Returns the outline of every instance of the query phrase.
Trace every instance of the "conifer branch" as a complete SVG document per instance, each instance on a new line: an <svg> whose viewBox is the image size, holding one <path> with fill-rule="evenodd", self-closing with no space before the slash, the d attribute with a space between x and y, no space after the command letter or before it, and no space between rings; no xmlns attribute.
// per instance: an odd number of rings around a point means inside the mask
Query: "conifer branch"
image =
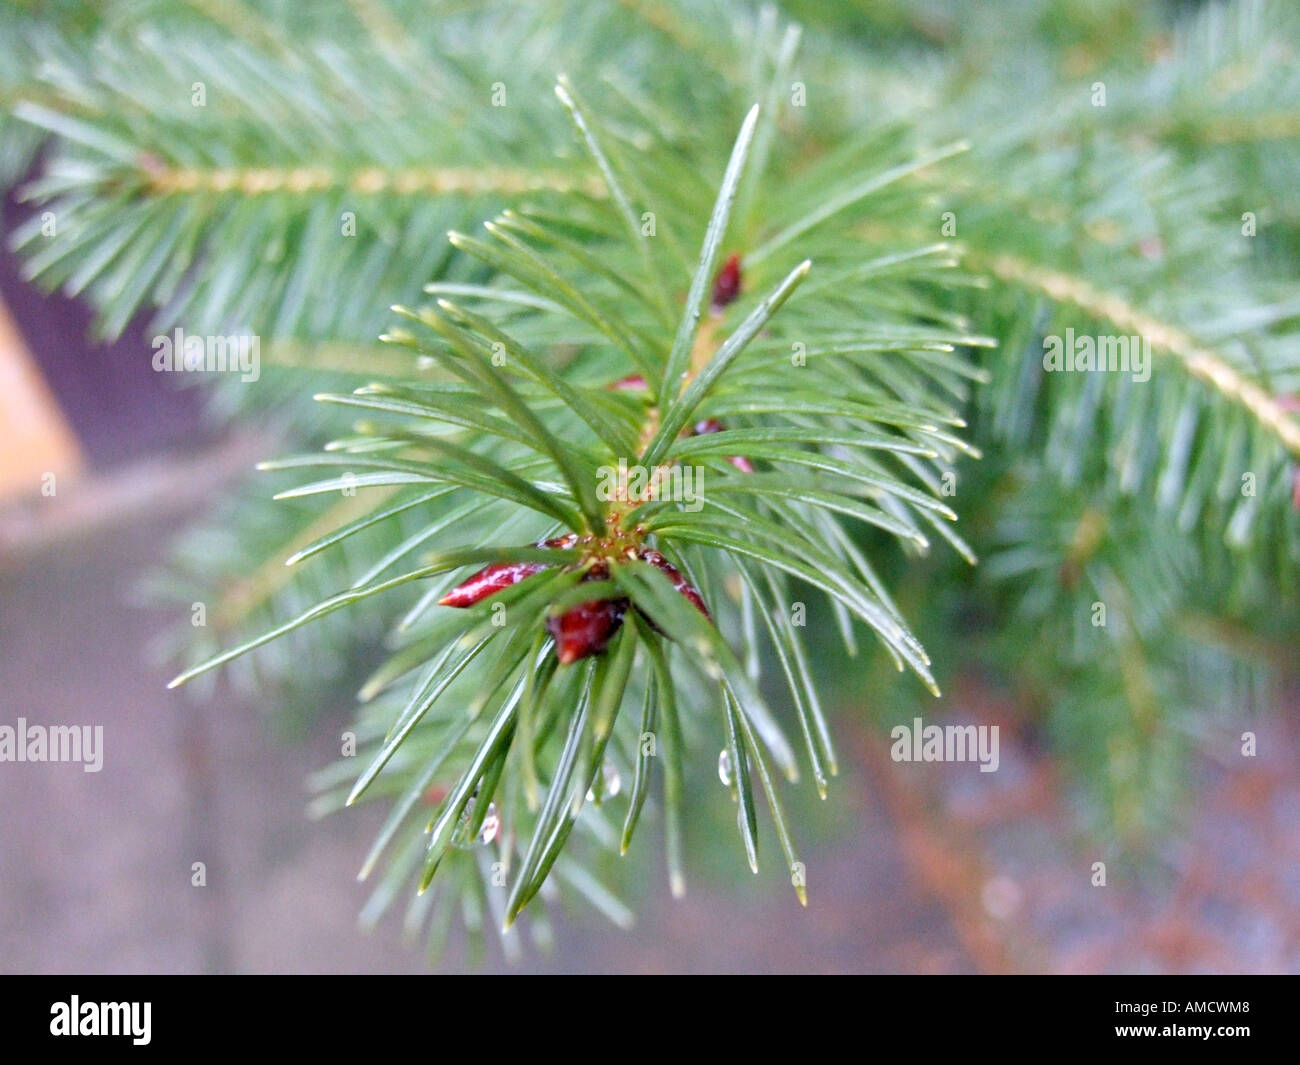
<svg viewBox="0 0 1300 1065"><path fill-rule="evenodd" d="M529 192L550 191L559 193L578 192L593 198L604 198L607 189L599 176L502 168L474 168L440 167L387 169L372 167L346 172L320 167L270 168L262 167L203 169L147 165L142 168L144 193L157 196L197 193L234 193L246 197L283 193L305 197L329 190L344 190L364 196L475 196L496 195L516 197ZM119 184L123 179L111 175L104 180L106 188Z"/></svg>
<svg viewBox="0 0 1300 1065"><path fill-rule="evenodd" d="M1174 356L1189 374L1211 386L1225 397L1241 406L1261 425L1270 431L1294 455L1300 457L1300 423L1277 399L1242 375L1212 349L1200 344L1179 328L1139 309L1117 295L1100 290L1082 278L1043 268L1008 255L1001 255L991 260L989 267L997 278L1031 288L1057 301L1075 306L1096 318L1112 323L1121 334L1139 335L1149 340L1154 349Z"/></svg>
<svg viewBox="0 0 1300 1065"><path fill-rule="evenodd" d="M273 465L276 492L243 485L177 547L158 592L177 614L214 601L214 622L171 641L188 678L222 663L241 690L319 705L310 684L359 689L358 751L312 777L314 815L375 801L389 810L361 872L375 881L365 921L410 898L406 924L438 944L452 919L543 927L559 886L623 925L607 862L660 819L670 892L685 891L687 835L710 830L690 779L723 761L739 861L770 873L769 824L800 903L805 896L782 777L833 795L835 708L818 697L828 640L921 680L871 688L882 718L903 719L963 663L1003 675L1107 814L1098 830L1129 842L1173 811L1182 757L1200 716L1246 705L1294 641L1299 533L1295 269L1298 93L1291 64L1300 28L1291 4L1238 0L1168 24L1153 8L1141 17L1155 58L1091 28L1068 58L1040 21L985 4L963 14L976 29L866 13L877 32L852 38L834 6L807 4L804 28L730 0L422 6L406 0L332 0L313 5L195 2L111 7L41 26L25 13L1 17L0 173L19 175L43 145L45 166L21 194L40 210L12 236L32 277L90 300L110 336L147 309L155 329L260 334L267 372L255 387L218 382L208 394L225 417L280 418L298 457ZM1118 376L1039 373L1045 303L1147 341L1176 372L1137 388ZM648 490L604 500L595 488L620 462L706 478L698 510ZM793 622L792 603L825 600L825 628ZM1096 601L1111 602L1115 633L1082 622ZM1105 108L1080 89L1083 69L1110 90ZM1015 61L990 66L983 43L994 38ZM488 881L493 858L509 872L505 891ZM881 45L899 33L926 57ZM908 620L926 618L924 648Z"/></svg>

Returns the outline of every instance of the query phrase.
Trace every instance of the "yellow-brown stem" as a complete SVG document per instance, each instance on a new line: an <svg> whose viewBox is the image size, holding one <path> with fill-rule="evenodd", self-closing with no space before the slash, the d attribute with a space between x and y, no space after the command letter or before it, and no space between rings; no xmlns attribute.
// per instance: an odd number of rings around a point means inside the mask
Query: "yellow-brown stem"
<svg viewBox="0 0 1300 1065"><path fill-rule="evenodd" d="M1123 333L1137 334L1148 340L1153 349L1174 356L1191 375L1209 384L1225 396L1241 405L1259 422L1274 433L1294 455L1300 456L1300 423L1290 416L1276 398L1246 378L1214 351L1197 343L1191 336L1174 326L1138 309L1118 295L1100 290L1082 278L1061 273L1003 254L988 262L988 268L999 278L1037 290L1059 302L1072 304L1094 317L1111 322Z"/></svg>
<svg viewBox="0 0 1300 1065"><path fill-rule="evenodd" d="M497 194L511 196L539 190L580 191L597 198L606 195L604 183L598 176L509 168L417 167L390 169L370 167L349 171L313 166L283 168L265 167L202 169L146 165L142 167L148 192L157 195L200 192L237 192L248 197L276 193L308 194L334 188L345 188L360 195L464 195Z"/></svg>

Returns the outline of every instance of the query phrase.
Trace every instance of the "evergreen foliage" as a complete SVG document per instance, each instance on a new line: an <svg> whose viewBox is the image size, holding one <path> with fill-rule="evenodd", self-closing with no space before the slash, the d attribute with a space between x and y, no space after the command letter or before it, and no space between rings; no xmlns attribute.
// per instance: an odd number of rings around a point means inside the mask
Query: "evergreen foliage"
<svg viewBox="0 0 1300 1065"><path fill-rule="evenodd" d="M802 899L805 876L783 794L802 774L833 795L835 704L870 697L882 721L910 718L913 700L962 667L993 667L1068 760L1096 831L1139 844L1174 814L1186 752L1216 717L1241 721L1295 645L1300 367L1295 269L1300 243L1300 20L1291 4L986 3L790 5L791 16L730 1L450 5L435 16L406 1L181 3L135 1L5 15L3 174L19 175L42 143L43 165L23 190L39 211L10 239L39 283L86 296L108 336L147 313L150 330L259 335L266 371L259 383L210 386L214 415L284 425L299 456L277 461L182 542L156 590L176 603L216 601L212 642L188 642L183 681L230 661L253 690L291 691L322 677L351 677L382 632L386 660L359 684L358 754L318 774L316 811L379 800L392 811L365 871L385 865L368 916L420 888L407 918L437 941L458 906L470 924L507 924L554 879L624 923L601 853L628 847L647 808L662 818L672 890L684 886L685 781L725 753L744 853L759 868L761 791L780 860ZM1045 337L1135 337L1150 348L1149 381L1131 373L1046 372ZM603 498L597 486L617 464L703 471L701 501ZM620 613L606 653L558 664L555 619L593 602ZM530 562L536 572L464 610L437 601L482 566ZM831 700L820 675L828 631L861 660L854 693ZM711 307L714 278L733 252L744 271L739 298ZM707 618L643 552L657 549L702 595ZM828 624L804 628L798 606L825 601ZM914 674L891 682L874 662Z"/></svg>

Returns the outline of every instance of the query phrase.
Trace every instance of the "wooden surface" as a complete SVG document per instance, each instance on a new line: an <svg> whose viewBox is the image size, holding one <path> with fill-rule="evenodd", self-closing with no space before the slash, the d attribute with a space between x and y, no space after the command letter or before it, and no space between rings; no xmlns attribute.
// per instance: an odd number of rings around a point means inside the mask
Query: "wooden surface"
<svg viewBox="0 0 1300 1065"><path fill-rule="evenodd" d="M56 493L59 482L74 480L83 465L80 447L39 373L4 305L0 302L0 457L0 498L40 496L44 474L53 473Z"/></svg>

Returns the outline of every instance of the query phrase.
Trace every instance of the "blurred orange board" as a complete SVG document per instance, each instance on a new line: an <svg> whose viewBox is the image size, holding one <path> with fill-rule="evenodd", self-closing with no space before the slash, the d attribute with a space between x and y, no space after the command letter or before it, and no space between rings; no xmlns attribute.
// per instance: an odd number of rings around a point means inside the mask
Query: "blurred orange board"
<svg viewBox="0 0 1300 1065"><path fill-rule="evenodd" d="M41 490L43 474L54 473L57 479L74 476L82 466L81 449L39 373L4 305L0 302L0 497L37 495Z"/></svg>

